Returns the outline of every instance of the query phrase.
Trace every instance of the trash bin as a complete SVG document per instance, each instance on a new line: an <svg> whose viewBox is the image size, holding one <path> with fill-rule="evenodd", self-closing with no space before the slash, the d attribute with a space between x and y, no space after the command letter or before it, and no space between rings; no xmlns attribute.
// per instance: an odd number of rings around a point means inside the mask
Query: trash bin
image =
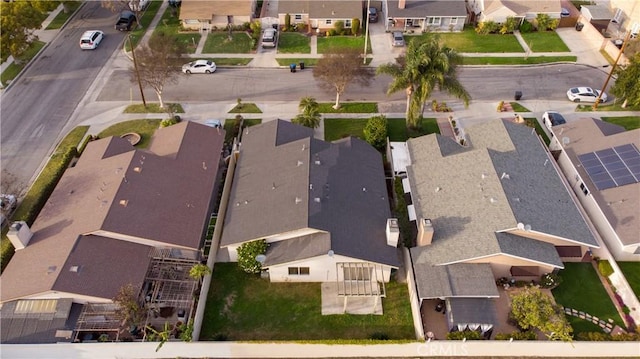
<svg viewBox="0 0 640 359"><path fill-rule="evenodd" d="M304 70L305 68L305 64L304 62L300 62L299 64L300 70Z"/></svg>
<svg viewBox="0 0 640 359"><path fill-rule="evenodd" d="M291 64L290 65L290 72L295 73L296 71L296 65L297 64L293 63Z"/></svg>
<svg viewBox="0 0 640 359"><path fill-rule="evenodd" d="M576 31L582 31L582 30L584 26L585 25L581 22L577 22L575 26Z"/></svg>
<svg viewBox="0 0 640 359"><path fill-rule="evenodd" d="M517 101L521 99L522 97L522 92L520 91L516 91L514 97L515 100Z"/></svg>

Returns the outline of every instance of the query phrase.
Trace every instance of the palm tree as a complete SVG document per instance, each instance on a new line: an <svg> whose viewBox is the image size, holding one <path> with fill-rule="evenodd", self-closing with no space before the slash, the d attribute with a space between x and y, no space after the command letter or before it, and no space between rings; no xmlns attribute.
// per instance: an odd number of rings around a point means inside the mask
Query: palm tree
<svg viewBox="0 0 640 359"><path fill-rule="evenodd" d="M425 103L435 89L443 90L464 101L466 107L471 99L470 95L458 80L456 76L457 65L461 63L461 57L453 50L440 44L437 36L429 36L425 42L411 41L407 48L406 55L397 59L397 63L390 63L380 66L376 73L392 75L393 79L386 93L391 94L402 90L406 91L407 99L406 114L408 127L418 127L418 120L424 108Z"/></svg>
<svg viewBox="0 0 640 359"><path fill-rule="evenodd" d="M319 110L319 106L315 99L311 97L304 97L300 100L299 107L300 113L292 119L292 123L295 123L304 126L316 129L320 124L321 116Z"/></svg>

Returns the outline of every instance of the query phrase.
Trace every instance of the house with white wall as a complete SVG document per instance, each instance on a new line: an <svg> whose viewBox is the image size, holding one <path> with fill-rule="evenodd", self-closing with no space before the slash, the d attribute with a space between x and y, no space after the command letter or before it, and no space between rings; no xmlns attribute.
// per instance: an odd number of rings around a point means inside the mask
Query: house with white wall
<svg viewBox="0 0 640 359"><path fill-rule="evenodd" d="M359 0L343 0L339 1L325 0L278 0L278 21L280 25L284 25L286 16L289 15L291 24L303 24L313 31L327 31L333 29L336 22L341 21L345 28L351 28L353 19L360 19L360 25L363 26L363 3Z"/></svg>
<svg viewBox="0 0 640 359"><path fill-rule="evenodd" d="M439 31L450 32L462 31L467 19L467 13L464 0L387 0L383 2L384 11L386 15L385 28L388 31L424 32L428 31L437 32Z"/></svg>
<svg viewBox="0 0 640 359"><path fill-rule="evenodd" d="M235 26L239 26L252 21L256 10L257 0L183 0L181 4L179 17L184 28L194 30L209 30L215 27L220 28L226 27L230 24Z"/></svg>

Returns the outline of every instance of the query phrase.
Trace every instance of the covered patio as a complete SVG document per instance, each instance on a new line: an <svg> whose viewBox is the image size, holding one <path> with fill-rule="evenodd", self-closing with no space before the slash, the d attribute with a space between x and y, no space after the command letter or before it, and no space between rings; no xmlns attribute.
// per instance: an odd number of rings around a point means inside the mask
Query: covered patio
<svg viewBox="0 0 640 359"><path fill-rule="evenodd" d="M371 263L359 262L338 262L336 266L337 277L335 282L324 282L321 286L322 315L343 314L370 314L383 315L382 298L386 297L386 291L382 266Z"/></svg>

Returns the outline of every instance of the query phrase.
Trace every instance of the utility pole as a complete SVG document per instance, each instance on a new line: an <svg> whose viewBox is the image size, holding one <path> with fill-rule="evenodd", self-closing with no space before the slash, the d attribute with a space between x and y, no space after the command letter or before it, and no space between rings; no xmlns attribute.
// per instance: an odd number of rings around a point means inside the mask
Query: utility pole
<svg viewBox="0 0 640 359"><path fill-rule="evenodd" d="M372 0L367 0L366 18L365 35L365 41L363 57L363 64L365 64L366 66L367 60L367 53L369 30L369 22L370 14L369 16L370 1Z"/></svg>
<svg viewBox="0 0 640 359"><path fill-rule="evenodd" d="M619 60L622 55L627 44L630 38L631 32L631 30L628 30L617 57L616 57L615 61L607 78L593 106L593 109L596 110L600 101L601 101L601 97L605 90L617 66Z"/></svg>
<svg viewBox="0 0 640 359"><path fill-rule="evenodd" d="M134 50L134 45L133 45L130 33L129 32L128 37L131 49L132 57L134 65L134 69L135 71L138 84L144 108L147 108L147 106L143 91L142 83L141 82L138 68Z"/></svg>

